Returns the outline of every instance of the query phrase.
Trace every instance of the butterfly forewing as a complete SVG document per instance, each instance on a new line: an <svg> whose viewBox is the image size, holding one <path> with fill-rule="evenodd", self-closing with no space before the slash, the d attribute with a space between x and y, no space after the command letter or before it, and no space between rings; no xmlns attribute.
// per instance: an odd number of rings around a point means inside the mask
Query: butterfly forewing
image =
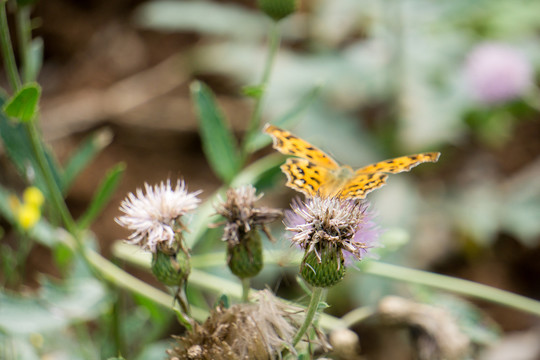
<svg viewBox="0 0 540 360"><path fill-rule="evenodd" d="M437 152L431 152L429 153L424 153L406 156L399 157L380 162L366 166L361 168L356 171L357 174L365 174L381 172L394 174L409 170L418 165L425 162L436 162L441 154Z"/></svg>
<svg viewBox="0 0 540 360"><path fill-rule="evenodd" d="M286 174L288 180L286 185L311 197L316 195L323 191L320 185L327 184L331 175L329 170L313 163L306 159L294 158L289 158L281 167L282 171Z"/></svg>
<svg viewBox="0 0 540 360"><path fill-rule="evenodd" d="M306 159L315 164L326 167L330 169L336 169L340 166L336 162L323 152L305 141L280 128L267 124L263 130L273 138L273 147L277 150L286 155L291 155Z"/></svg>

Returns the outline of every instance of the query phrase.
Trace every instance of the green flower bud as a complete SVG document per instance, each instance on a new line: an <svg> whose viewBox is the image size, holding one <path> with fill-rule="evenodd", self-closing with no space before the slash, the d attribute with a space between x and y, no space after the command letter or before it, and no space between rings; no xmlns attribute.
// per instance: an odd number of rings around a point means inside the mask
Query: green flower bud
<svg viewBox="0 0 540 360"><path fill-rule="evenodd" d="M278 21L286 17L291 14L296 10L297 6L297 0L258 0L258 5L261 10L267 15L276 21Z"/></svg>
<svg viewBox="0 0 540 360"><path fill-rule="evenodd" d="M263 266L262 242L260 234L256 229L248 232L240 242L228 247L227 251L228 253L228 265L233 274L240 278L248 278L256 276L259 273Z"/></svg>
<svg viewBox="0 0 540 360"><path fill-rule="evenodd" d="M189 275L190 271L189 255L185 252L181 250L176 253L171 255L158 250L153 254L152 261L152 272L156 278L164 284L170 286L178 286L182 285Z"/></svg>
<svg viewBox="0 0 540 360"><path fill-rule="evenodd" d="M326 288L334 285L343 279L345 272L344 258L340 249L335 247L330 246L319 249L320 261L315 251L311 251L306 254L301 264L300 272L304 280L314 287Z"/></svg>

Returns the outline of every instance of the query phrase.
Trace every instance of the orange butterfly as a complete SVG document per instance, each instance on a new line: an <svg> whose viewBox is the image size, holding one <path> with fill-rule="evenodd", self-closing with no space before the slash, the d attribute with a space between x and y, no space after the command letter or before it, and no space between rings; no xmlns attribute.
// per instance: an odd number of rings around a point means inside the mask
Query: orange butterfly
<svg viewBox="0 0 540 360"><path fill-rule="evenodd" d="M433 152L404 156L380 162L363 167L355 171L348 165L341 166L329 156L307 142L293 135L289 132L267 123L263 130L273 138L273 147L285 155L292 155L297 157L288 159L281 167L282 172L286 175L288 180L286 185L309 196L338 197L342 199L363 199L370 192L385 185L388 174L393 174L408 171L412 168L424 162L436 162L440 156L440 152Z"/></svg>

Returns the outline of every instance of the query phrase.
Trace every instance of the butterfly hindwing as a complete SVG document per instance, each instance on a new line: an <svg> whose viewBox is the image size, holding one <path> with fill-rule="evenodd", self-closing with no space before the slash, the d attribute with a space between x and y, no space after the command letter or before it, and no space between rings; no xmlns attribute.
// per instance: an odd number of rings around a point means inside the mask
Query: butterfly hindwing
<svg viewBox="0 0 540 360"><path fill-rule="evenodd" d="M381 172L394 174L409 170L418 165L425 162L436 162L441 154L437 152L431 152L429 153L423 153L412 155L399 157L380 162L366 166L357 170L356 173L361 174Z"/></svg>
<svg viewBox="0 0 540 360"><path fill-rule="evenodd" d="M286 174L288 180L286 185L311 197L316 195L321 190L321 185L327 183L330 175L329 170L317 165L306 159L296 158L290 158L281 166L281 170Z"/></svg>
<svg viewBox="0 0 540 360"><path fill-rule="evenodd" d="M273 147L285 155L291 155L306 159L313 163L332 169L336 169L340 166L332 159L322 151L313 146L307 142L293 135L289 132L272 125L267 124L263 130L273 138Z"/></svg>
<svg viewBox="0 0 540 360"><path fill-rule="evenodd" d="M379 172L375 173L356 173L353 178L352 178L345 183L337 195L342 199L363 199L370 192L374 190L383 186L386 182L388 175L384 173Z"/></svg>

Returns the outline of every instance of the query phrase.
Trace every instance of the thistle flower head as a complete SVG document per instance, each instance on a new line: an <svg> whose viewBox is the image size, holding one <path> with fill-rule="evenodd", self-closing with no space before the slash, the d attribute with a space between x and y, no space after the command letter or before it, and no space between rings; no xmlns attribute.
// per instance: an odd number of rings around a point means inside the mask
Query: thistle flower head
<svg viewBox="0 0 540 360"><path fill-rule="evenodd" d="M320 245L327 243L337 247L340 251L344 251L357 260L363 259L367 254L369 249L374 247L378 233L373 222L373 213L368 210L369 205L365 202L360 202L352 200L344 200L337 198L325 198L315 197L304 203L297 199L293 200L292 211L286 211L285 219L286 230L296 233L291 239L293 243L304 249L309 253L314 252L320 262L321 257L318 252Z"/></svg>
<svg viewBox="0 0 540 360"><path fill-rule="evenodd" d="M224 233L222 239L232 245L239 244L245 235L255 228L259 227L271 238L265 224L275 221L282 216L281 210L264 207L255 207L255 202L262 198L263 194L256 195L256 189L251 185L246 185L236 189L232 188L227 191L227 197L225 201L216 206L216 212L226 219Z"/></svg>
<svg viewBox="0 0 540 360"><path fill-rule="evenodd" d="M175 253L180 245L176 236L184 227L180 218L187 213L195 209L200 201L197 196L201 191L189 193L183 181L178 180L174 189L171 185L169 180L153 187L145 183L145 193L140 189L136 189L136 195L131 193L121 202L120 211L126 214L115 219L118 224L133 231L126 241L140 246L145 250L155 253L158 249L166 253Z"/></svg>
<svg viewBox="0 0 540 360"><path fill-rule="evenodd" d="M227 263L233 274L241 278L245 278L252 277L258 274L262 268L263 264L261 237L259 233L259 228L264 231L268 238L272 239L266 224L279 218L283 214L280 210L263 207L255 207L255 202L261 198L262 194L256 195L256 190L252 185L247 185L236 189L229 189L227 192L227 199L216 207L216 212L226 218L224 222L225 226L222 240L227 241Z"/></svg>
<svg viewBox="0 0 540 360"><path fill-rule="evenodd" d="M280 358L281 350L286 347L294 351L291 341L302 320L301 309L281 302L268 290L258 292L255 296L256 303L245 303L226 308L220 306L213 310L209 317L203 325L195 324L193 330L184 336L176 338L179 346L168 351L171 360L214 359L236 360L241 359L275 359Z"/></svg>
<svg viewBox="0 0 540 360"><path fill-rule="evenodd" d="M294 200L291 211L287 212L285 216L286 229L295 233L291 238L292 242L306 251L301 266L301 274L306 281L315 287L329 287L340 281L345 273L345 260L350 263L353 259L361 260L375 244L377 232L372 221L373 214L368 211L368 203L351 200L344 200L337 198L325 198L315 197L305 202Z"/></svg>

